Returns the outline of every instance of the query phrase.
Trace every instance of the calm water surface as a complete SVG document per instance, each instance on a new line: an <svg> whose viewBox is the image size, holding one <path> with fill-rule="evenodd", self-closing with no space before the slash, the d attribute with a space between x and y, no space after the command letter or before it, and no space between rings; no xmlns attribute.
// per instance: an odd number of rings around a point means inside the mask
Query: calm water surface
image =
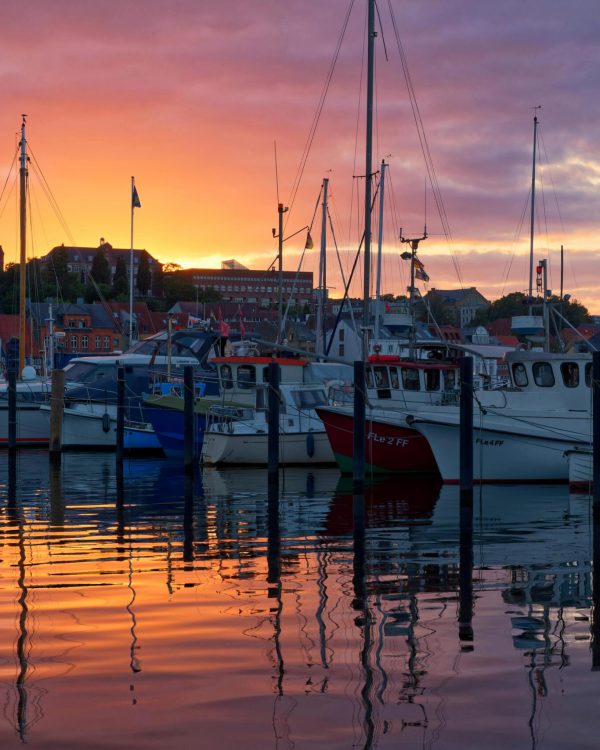
<svg viewBox="0 0 600 750"><path fill-rule="evenodd" d="M80 748L469 748L597 748L600 725L600 648L595 647L593 612L593 529L590 500L558 486L485 488L475 496L473 530L461 524L457 489L422 480L393 479L369 487L362 504L335 469L293 469L282 474L279 497L267 497L265 470L208 470L190 482L175 465L159 459L126 461L122 481L116 481L113 455L64 455L62 469L50 469L45 452L22 452L11 475L6 454L0 454L0 615L1 747Z"/></svg>

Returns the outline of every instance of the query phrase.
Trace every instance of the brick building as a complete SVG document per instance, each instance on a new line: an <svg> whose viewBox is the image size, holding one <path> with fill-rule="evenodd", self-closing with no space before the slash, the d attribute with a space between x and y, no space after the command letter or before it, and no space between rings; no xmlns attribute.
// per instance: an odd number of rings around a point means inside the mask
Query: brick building
<svg viewBox="0 0 600 750"><path fill-rule="evenodd" d="M225 261L220 269L185 269L178 272L200 291L212 288L220 293L224 301L240 304L248 303L264 309L277 304L279 294L278 271L249 270L235 261ZM313 272L303 272L283 271L283 294L284 306L292 297L292 305L299 307L312 306L313 290Z"/></svg>

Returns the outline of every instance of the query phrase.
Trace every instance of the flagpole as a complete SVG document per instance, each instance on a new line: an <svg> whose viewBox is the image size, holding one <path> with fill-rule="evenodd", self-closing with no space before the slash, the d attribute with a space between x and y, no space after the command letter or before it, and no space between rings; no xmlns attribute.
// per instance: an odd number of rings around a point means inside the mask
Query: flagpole
<svg viewBox="0 0 600 750"><path fill-rule="evenodd" d="M133 260L134 238L134 193L135 187L134 178L132 175L131 180L131 197L130 201L131 211L131 220L130 225L131 229L130 236L130 287L129 326L129 346L131 346L133 339L133 289L134 287L133 280L134 258Z"/></svg>

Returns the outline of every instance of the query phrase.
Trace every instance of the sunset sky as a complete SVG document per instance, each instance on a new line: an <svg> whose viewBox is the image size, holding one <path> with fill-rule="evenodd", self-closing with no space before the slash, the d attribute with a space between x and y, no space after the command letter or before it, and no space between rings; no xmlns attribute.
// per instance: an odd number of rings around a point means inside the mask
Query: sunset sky
<svg viewBox="0 0 600 750"><path fill-rule="evenodd" d="M135 243L159 259L189 267L218 267L222 259L234 258L253 268L265 269L276 256L277 189L274 153L276 144L280 201L292 208L286 216L286 236L311 223L323 176L330 177L332 218L345 274L354 256L362 223L364 180L352 176L364 174L364 35L367 0L355 0L324 106L297 192L292 189L351 0L228 0L222 4L195 0L28 0L27 4L9 0L0 6L1 37L0 181L4 186L16 147L21 113L28 113L28 141L67 223L62 226L51 211L35 169L31 176L31 245L27 254L40 256L59 243L97 246L102 236L116 247L129 247L130 179L134 174L142 205L135 213ZM430 237L419 250L433 288L476 287L491 299L527 287L533 106L542 105L535 258L550 258L550 284L558 292L560 244L565 246L565 290L600 315L600 96L600 14L593 0L506 0L500 4L474 0L378 0L383 34L378 34L374 165L388 156L391 178L385 212L383 292L403 293L407 281L396 233L420 234L426 216ZM452 237L446 240L430 188L405 84L390 8L407 58ZM0 240L8 261L16 260L16 203L13 171L0 204ZM296 270L306 235L303 231L285 243L284 268ZM328 262L329 294L340 297L343 289L331 235ZM317 214L312 231L315 248L305 256L303 270L316 270L321 223ZM361 293L361 275L357 275L353 293Z"/></svg>

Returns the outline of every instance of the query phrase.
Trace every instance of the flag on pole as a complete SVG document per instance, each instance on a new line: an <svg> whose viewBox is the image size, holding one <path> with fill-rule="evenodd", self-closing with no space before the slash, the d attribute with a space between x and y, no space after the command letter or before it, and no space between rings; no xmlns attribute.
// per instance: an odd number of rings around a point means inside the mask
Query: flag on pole
<svg viewBox="0 0 600 750"><path fill-rule="evenodd" d="M307 232L307 237L305 245L305 249L312 249L314 246L310 231Z"/></svg>
<svg viewBox="0 0 600 750"><path fill-rule="evenodd" d="M139 196L136 188L134 184L132 191L132 208L141 207L141 203L139 197Z"/></svg>
<svg viewBox="0 0 600 750"><path fill-rule="evenodd" d="M415 270L415 277L425 282L429 282L429 277L425 270L423 263L415 256L414 258Z"/></svg>

